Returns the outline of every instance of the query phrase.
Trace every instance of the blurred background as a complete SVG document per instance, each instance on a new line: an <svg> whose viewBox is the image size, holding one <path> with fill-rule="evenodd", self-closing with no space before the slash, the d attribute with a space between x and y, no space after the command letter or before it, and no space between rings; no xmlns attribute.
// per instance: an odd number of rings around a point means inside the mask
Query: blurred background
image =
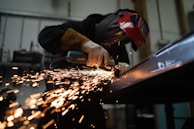
<svg viewBox="0 0 194 129"><path fill-rule="evenodd" d="M0 79L4 81L1 81L0 88L3 89L10 76L14 71L9 69L9 62L13 60L17 60L14 55L18 55L18 51L36 51L37 57L33 65L23 64L21 66L20 72L27 71L30 69L38 70L45 69L51 60L52 55L44 51L39 44L37 38L38 34L43 27L50 25L59 24L69 20L81 20L91 13L99 13L104 14L124 8L132 9L138 11L147 21L150 28L150 32L145 45L140 50L136 52L129 48L128 51L132 67L137 64L151 54L157 51L169 43L174 41L194 29L194 0L0 0L0 74L4 77ZM164 104L144 105L122 104L105 104L104 107L107 117L107 127L111 129L167 129ZM186 102L184 103L177 103L173 104L174 120L176 129L181 129L187 118L194 115L193 102ZM44 87L36 89L32 88L24 88L20 94L19 102L24 103L26 97L33 93L45 91Z"/></svg>

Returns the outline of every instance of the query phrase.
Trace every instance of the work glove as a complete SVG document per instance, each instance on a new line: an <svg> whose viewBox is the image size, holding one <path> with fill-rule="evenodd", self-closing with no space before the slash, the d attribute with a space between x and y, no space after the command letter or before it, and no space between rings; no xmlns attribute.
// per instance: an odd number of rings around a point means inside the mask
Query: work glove
<svg viewBox="0 0 194 129"><path fill-rule="evenodd" d="M62 51L75 50L79 50L84 52L88 54L88 59L86 63L87 66L94 67L94 66L98 67L104 65L114 65L114 61L112 61L107 50L101 46L99 44L95 43L89 39L85 36L83 35L71 28L70 28L65 31L66 32L62 35L61 39L61 43L62 41L60 48Z"/></svg>
<svg viewBox="0 0 194 129"><path fill-rule="evenodd" d="M91 41L89 41L84 44L83 43L82 50L82 51L88 54L88 59L86 64L89 66L92 66L90 67L94 66L98 67L103 65L106 66L110 65L114 65L115 62L111 59L109 54L107 50L100 45L95 43L90 40Z"/></svg>

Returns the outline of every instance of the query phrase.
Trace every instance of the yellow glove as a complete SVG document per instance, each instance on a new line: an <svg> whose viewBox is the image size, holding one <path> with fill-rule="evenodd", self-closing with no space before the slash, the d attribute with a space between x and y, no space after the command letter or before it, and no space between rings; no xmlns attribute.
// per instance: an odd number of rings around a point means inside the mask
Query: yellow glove
<svg viewBox="0 0 194 129"><path fill-rule="evenodd" d="M88 58L87 65L90 66L98 66L96 67L102 66L102 64L106 66L107 65L114 65L109 55L108 51L98 44L95 43L91 41L86 42L85 45L84 43L82 47L82 51L88 53Z"/></svg>
<svg viewBox="0 0 194 129"><path fill-rule="evenodd" d="M75 50L81 50L81 48L85 42L86 44L86 42L90 40L85 36L83 35L71 28L70 28L68 29L67 29L65 33L63 35L61 39L62 43L60 47L63 51L67 51L72 49Z"/></svg>

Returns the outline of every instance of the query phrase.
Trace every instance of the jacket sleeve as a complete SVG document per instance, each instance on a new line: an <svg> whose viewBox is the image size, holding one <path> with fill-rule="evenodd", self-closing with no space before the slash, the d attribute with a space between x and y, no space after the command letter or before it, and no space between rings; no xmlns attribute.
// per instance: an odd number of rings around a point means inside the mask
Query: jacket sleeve
<svg viewBox="0 0 194 129"><path fill-rule="evenodd" d="M38 40L41 46L48 51L54 54L64 51L65 52L71 49L80 50L82 45L88 41L90 40L84 35L76 31L80 29L78 26L75 26L80 24L76 24L74 27L73 24L64 23L64 24L52 26L48 26L42 29L40 33L39 34ZM73 28L77 28L77 30L73 29Z"/></svg>
<svg viewBox="0 0 194 129"><path fill-rule="evenodd" d="M54 54L58 53L59 51L60 53L60 49L59 47L61 43L60 37L61 37L66 30L67 29L63 29L62 30L61 25L56 25L54 26L47 26L41 30L38 36L38 41L41 46L46 50L49 52L53 53Z"/></svg>
<svg viewBox="0 0 194 129"><path fill-rule="evenodd" d="M60 39L63 34L66 30L67 29L62 29L60 26L62 25L58 25L54 26L48 26L42 29L39 34L38 37L39 44L46 50L49 52L53 53L54 54L58 53L59 51L60 53L60 47L61 41Z"/></svg>

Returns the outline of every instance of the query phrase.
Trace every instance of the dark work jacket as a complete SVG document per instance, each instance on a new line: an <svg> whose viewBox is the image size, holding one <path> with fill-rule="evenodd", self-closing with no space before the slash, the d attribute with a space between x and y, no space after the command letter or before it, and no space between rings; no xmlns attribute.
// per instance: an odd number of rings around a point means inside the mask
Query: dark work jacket
<svg viewBox="0 0 194 129"><path fill-rule="evenodd" d="M65 31L69 28L72 28L80 33L84 35L94 42L99 44L104 41L99 41L97 42L95 38L95 25L99 22L104 18L110 14L105 15L97 14L92 14L82 21L68 21L64 23L59 25L47 26L41 30L41 31L39 34L38 40L40 44L44 49L53 54L60 53L65 53L60 50L60 48L61 40L60 40ZM129 63L128 54L126 50L125 46L126 45L121 43L121 45L116 48L111 50L111 51L108 50L110 55L114 58L116 62L124 62ZM119 58L117 58L118 56L119 54Z"/></svg>

